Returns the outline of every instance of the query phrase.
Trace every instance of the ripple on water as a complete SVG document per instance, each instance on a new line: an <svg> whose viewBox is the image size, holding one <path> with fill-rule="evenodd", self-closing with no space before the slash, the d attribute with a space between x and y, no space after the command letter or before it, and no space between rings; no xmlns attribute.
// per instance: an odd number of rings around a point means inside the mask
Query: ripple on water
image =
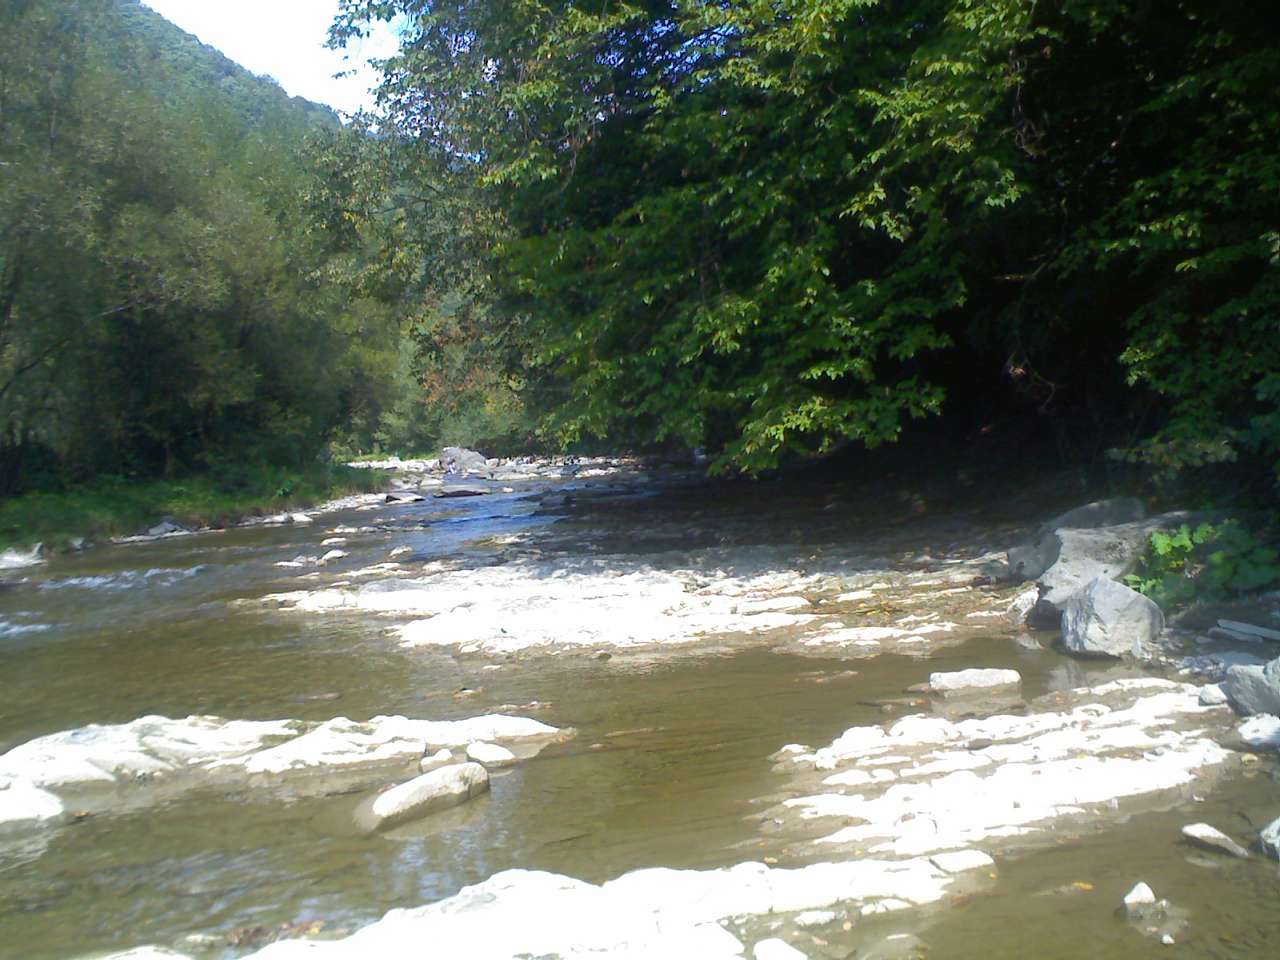
<svg viewBox="0 0 1280 960"><path fill-rule="evenodd" d="M40 584L40 590L61 590L70 589L110 591L114 592L146 587L170 587L190 579L206 569L205 564L187 568L153 568L145 570L125 570L107 574L74 576L47 580Z"/></svg>

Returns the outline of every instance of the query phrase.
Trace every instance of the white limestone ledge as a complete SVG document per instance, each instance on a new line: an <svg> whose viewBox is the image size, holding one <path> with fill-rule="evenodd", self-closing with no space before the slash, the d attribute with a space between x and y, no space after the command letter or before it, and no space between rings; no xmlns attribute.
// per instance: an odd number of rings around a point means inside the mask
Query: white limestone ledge
<svg viewBox="0 0 1280 960"><path fill-rule="evenodd" d="M417 772L420 759L435 751L481 743L502 745L520 758L530 757L550 743L573 734L534 719L506 715L489 715L454 721L429 721L382 715L364 723L340 717L318 723L293 720L241 721L201 715L178 719L149 716L121 725L91 725L38 738L0 755L0 833L16 833L64 821L70 808L91 812L147 805L164 796L202 786L284 787L294 793L323 793L382 781L395 772Z"/></svg>
<svg viewBox="0 0 1280 960"><path fill-rule="evenodd" d="M819 863L795 869L772 868L756 861L716 870L641 869L598 886L557 874L524 870L507 870L435 904L389 912L380 920L343 939L327 941L282 940L251 955L256 960L367 960L370 956L395 960L421 957L427 944L432 956L493 960L523 957L557 957L561 960L596 958L670 958L674 960L737 960L749 954L750 931L758 918L840 907L854 913L868 914L935 904L951 892L985 881L993 861L982 853L970 850L968 858L954 857L944 868L926 858Z"/></svg>
<svg viewBox="0 0 1280 960"><path fill-rule="evenodd" d="M793 774L803 795L787 799L770 813L768 828L786 830L814 821L804 832L816 835L815 847L848 854L919 856L1045 833L1066 818L1093 816L1115 809L1120 802L1186 787L1233 757L1213 738L1232 729L1232 718L1225 708L1200 706L1198 686L1151 678L1116 681L1058 696L1064 709L954 721L935 716L911 715L888 725L853 727L821 750L791 744L774 755L779 770ZM822 818L837 818L842 828L823 835L831 822Z"/></svg>

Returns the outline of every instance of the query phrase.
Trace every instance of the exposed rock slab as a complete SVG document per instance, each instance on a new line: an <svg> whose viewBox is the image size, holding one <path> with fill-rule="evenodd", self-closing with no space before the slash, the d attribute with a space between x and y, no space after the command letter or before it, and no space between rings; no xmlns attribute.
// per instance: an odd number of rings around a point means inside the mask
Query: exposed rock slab
<svg viewBox="0 0 1280 960"><path fill-rule="evenodd" d="M1211 715L1222 719L1223 712L1199 706L1197 686L1150 678L1115 682L1071 694L1071 708L1022 716L1004 715L954 722L935 716L909 716L887 726L854 727L823 749L789 746L779 753L779 769L803 776L806 784L822 774L818 792L786 800L775 816L781 821L833 818L850 825L821 837L817 844L841 845L862 854L913 856L963 848L986 841L1035 836L1053 828L1064 818L1108 814L1117 801L1184 787L1231 756L1205 733Z"/></svg>
<svg viewBox="0 0 1280 960"><path fill-rule="evenodd" d="M1077 595L1067 601L1061 617L1063 646L1068 652L1082 656L1141 657L1151 648L1164 626L1164 617L1158 606L1147 597L1116 581L1100 577L1092 581Z"/></svg>
<svg viewBox="0 0 1280 960"><path fill-rule="evenodd" d="M478 741L512 746L519 755L529 756L566 733L539 721L516 716L490 715L455 721L423 721L398 716L376 717L364 724L341 717L320 723L293 721L230 721L215 717L189 717L180 721L152 715L123 725L94 725L38 738L0 755L0 822L15 830L59 821L64 800L73 795L81 807L104 809L149 803L158 795L190 789L209 783L256 786L288 783L293 790L325 792L332 787L349 788L384 778L389 771L416 772L423 756Z"/></svg>
<svg viewBox="0 0 1280 960"><path fill-rule="evenodd" d="M937 902L949 892L962 875L947 874L923 858L896 861L874 860L814 864L798 869L771 868L756 862L718 870L641 869L599 886L555 874L521 870L504 871L441 902L407 910L396 910L344 940L321 942L281 941L252 955L259 960L365 960L372 955L394 960L421 956L423 944L430 944L433 955L485 960L526 956L554 956L569 960L603 957L660 957L678 960L739 960L749 949L726 925L732 919L825 909L839 904L868 907L891 901L907 907Z"/></svg>

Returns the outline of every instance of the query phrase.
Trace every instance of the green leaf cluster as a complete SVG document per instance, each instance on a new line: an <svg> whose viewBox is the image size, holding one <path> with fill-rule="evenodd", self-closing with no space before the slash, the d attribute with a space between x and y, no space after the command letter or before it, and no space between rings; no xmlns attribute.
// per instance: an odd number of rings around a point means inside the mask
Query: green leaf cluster
<svg viewBox="0 0 1280 960"><path fill-rule="evenodd" d="M1280 585L1280 552L1264 538L1251 532L1238 520L1232 519L1219 523L1183 524L1173 532L1156 531L1152 534L1149 547L1137 572L1124 578L1129 585L1166 608L1181 606L1195 599L1222 600Z"/></svg>
<svg viewBox="0 0 1280 960"><path fill-rule="evenodd" d="M1243 458L1280 466L1279 216L1280 46L1272 20L1259 5L1205 0L1082 0L1058 5L1015 0L637 0L633 2L344 0L333 37L339 44L376 18L404 24L402 49L385 63L380 99L393 131L496 227L476 255L489 336L510 335L528 401L547 412L542 429L566 443L592 435L711 446L721 468L759 470L795 453L819 453L851 439L870 445L895 439L909 420L937 414L958 397L1017 403L1123 437L1115 455L1170 470Z"/></svg>

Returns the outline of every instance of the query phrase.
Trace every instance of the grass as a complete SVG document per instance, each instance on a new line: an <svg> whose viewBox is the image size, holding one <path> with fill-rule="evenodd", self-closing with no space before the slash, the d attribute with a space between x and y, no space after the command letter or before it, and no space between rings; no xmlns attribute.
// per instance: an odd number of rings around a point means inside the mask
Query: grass
<svg viewBox="0 0 1280 960"><path fill-rule="evenodd" d="M143 532L163 518L171 517L184 527L226 526L246 517L303 508L337 497L382 489L386 477L377 471L334 465L319 465L302 471L277 468L240 468L225 474L206 474L166 480L143 480L108 478L58 492L34 492L0 500L0 549L12 546L26 547L38 541L55 550L71 538L83 537L91 540Z"/></svg>

